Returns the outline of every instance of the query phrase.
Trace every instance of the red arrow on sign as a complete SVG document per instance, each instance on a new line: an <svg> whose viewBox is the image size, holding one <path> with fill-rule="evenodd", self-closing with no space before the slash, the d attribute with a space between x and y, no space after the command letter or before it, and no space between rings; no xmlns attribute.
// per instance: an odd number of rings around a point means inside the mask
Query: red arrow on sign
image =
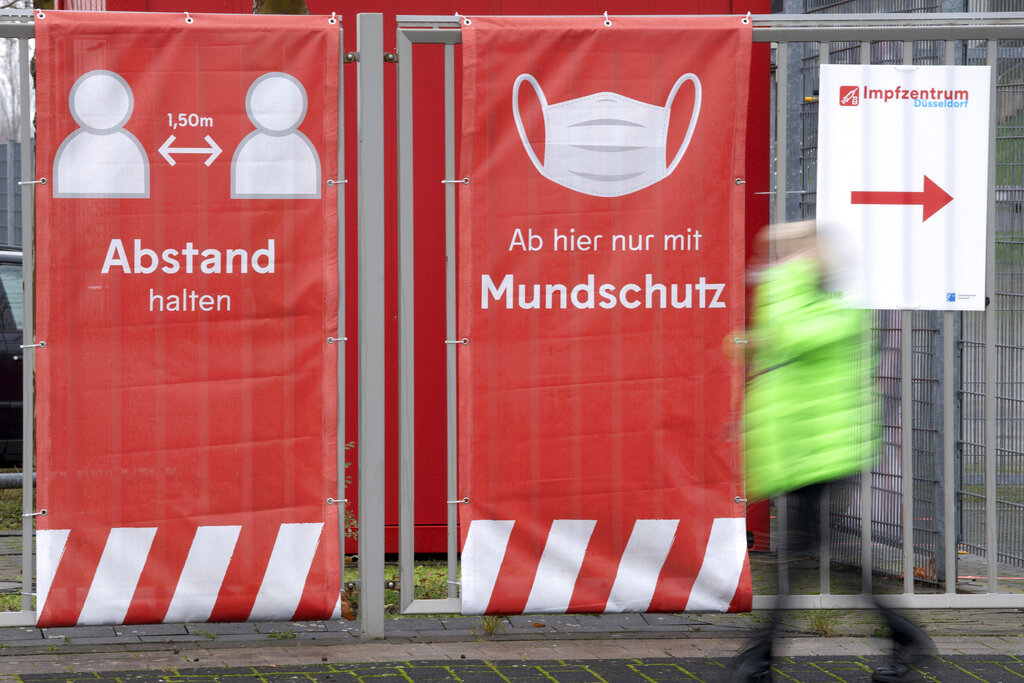
<svg viewBox="0 0 1024 683"><path fill-rule="evenodd" d="M906 191L851 191L851 204L874 205L921 205L923 212L922 221L925 221L951 201L954 198L925 175L923 181L923 191L918 192Z"/></svg>

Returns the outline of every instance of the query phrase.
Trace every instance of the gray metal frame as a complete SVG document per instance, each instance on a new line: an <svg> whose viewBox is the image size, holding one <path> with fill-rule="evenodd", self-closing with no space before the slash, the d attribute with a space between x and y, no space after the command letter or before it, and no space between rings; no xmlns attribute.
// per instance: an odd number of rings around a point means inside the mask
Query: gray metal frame
<svg viewBox="0 0 1024 683"><path fill-rule="evenodd" d="M362 638L381 638L384 624L384 462L385 440L384 369L384 199L383 20L380 14L358 15L359 320L360 536L360 625ZM449 595L441 600L414 600L412 580L414 511L413 273L414 221L412 162L413 116L413 44L442 44L445 51L445 180L454 180L455 45L462 41L457 16L399 16L398 21L399 207L400 374L399 399L401 609L403 613L459 612L457 586L457 492L456 355L462 344L455 328L455 226L458 183L442 184L446 203L447 303L447 342L448 420L448 539ZM946 64L953 63L953 41L986 40L987 62L995 63L998 39L1019 39L1024 29L1024 13L921 15L761 15L752 17L755 42L773 43L782 48L794 42L821 42L827 56L829 41L855 42L900 41L906 46L917 40L946 41ZM997 549L996 462L996 318L993 304L985 313L985 483L987 548ZM987 553L988 593L971 595L957 594L955 581L946 581L945 593L915 594L912 572L904 572L903 593L890 598L894 605L910 607L1024 607L1024 595L998 593L997 551ZM958 504L952 475L957 450L955 405L957 386L954 313L943 313L943 510L952 512ZM793 608L862 606L871 585L866 571L861 595L830 595L829 546L822 547L819 595L794 596L786 605ZM34 35L31 12L0 12L0 37L18 38L22 63L22 117L29 121L28 39ZM0 613L0 626L32 624L31 597L33 570L31 517L26 517L23 533L23 610L16 613ZM911 375L901 385L903 472L913 473L912 422L914 407ZM32 461L34 348L25 352L25 471L32 472ZM776 105L777 149L787 149L787 58L778 59ZM987 294L995 299L995 177L990 169L988 207ZM33 281L33 191L22 193L25 282ZM344 502L344 359L338 367L338 496ZM775 220L786 221L787 155L779 153L776 165ZM953 577L957 566L956 527L948 513L943 528L943 563ZM901 367L909 374L913 360L913 312L903 312L901 326ZM902 530L902 566L914 567L914 526L906 524ZM32 287L25 287L25 340L34 341ZM864 471L858 487L862 512L871 511L871 472ZM339 287L344 283L343 194L339 191ZM913 477L908 476L902 504L904 518L913 518ZM870 542L859 548L862 567L875 566ZM872 539L871 514L859 516L862 539ZM344 578L344 505L339 505L339 534ZM31 153L22 155L21 178L33 178ZM24 514L34 513L32 487L24 488ZM344 339L344 293L339 295L339 339ZM773 604L773 596L755 596L755 609ZM29 150L29 126L23 126L22 143ZM779 502L780 523L786 516L785 505ZM994 167L995 134L989 142ZM785 588L788 578L782 570L779 587ZM339 168L343 170L343 148L339 145ZM339 92L339 119L345 107ZM869 50L862 50L862 60L869 60ZM997 114L992 106L993 134ZM904 60L913 50L904 48Z"/></svg>
<svg viewBox="0 0 1024 683"><path fill-rule="evenodd" d="M772 188L775 221L787 221L787 128L788 44L817 41L826 62L830 42L858 42L865 48L878 41L901 41L905 63L912 63L914 41L945 41L945 64L953 64L955 41L974 40L987 41L987 63L995 64L997 39L1019 39L1024 29L1024 13L950 13L942 14L753 15L753 41L777 46L776 83L776 187ZM956 450L956 380L954 312L942 313L942 423L938 429L942 452L942 512L946 521L941 525L942 563L948 577L943 594L916 594L913 571L904 571L901 594L886 597L896 607L1024 607L1024 595L998 593L996 553L987 554L988 593L956 594L957 545L955 517L957 494L953 478ZM446 98L449 102L449 50L462 39L457 16L398 16L398 48L401 59L398 89L399 123L399 194L400 268L404 282L411 283L414 224L412 197L412 44L445 44ZM899 443L903 475L901 518L914 520L914 384L913 380L915 311L903 311L899 318L899 362L901 377L898 401L902 418ZM400 310L402 362L400 414L400 478L411 489L413 464L412 337L412 300ZM791 596L785 606L798 609L818 607L847 608L866 606L871 587L871 571L862 572L861 595L830 594L830 535L835 531L824 521L818 595ZM856 488L859 494L860 564L867 569L876 566L872 543L872 470L863 470ZM993 68L991 159L988 193L987 293L994 300L994 259L996 78ZM410 540L400 547L400 572L410 587L413 559L411 532L414 526L412 496L401 495L399 524ZM986 419L986 500L996 501L995 419ZM458 598L425 602L402 596L403 613L458 612ZM992 305L986 312L985 375L995 378L995 311ZM901 529L902 567L913 568L915 553L914 524L903 524ZM996 548L996 504L986 505L987 547ZM454 421L449 419L449 475L453 475L456 462ZM985 395L985 415L995 416L996 396L991 385ZM754 597L754 608L774 606L776 595ZM779 592L788 592L789 576L780 561ZM785 525L787 511L784 496L777 503L778 525ZM449 404L455 402L455 375L449 366ZM446 201L446 226L455 223L455 205ZM449 309L449 341L455 340L453 309ZM446 108L445 127L450 128L454 112ZM863 63L870 63L870 49L860 49ZM457 506L457 494L450 488L448 501ZM454 247L454 234L447 232L448 250ZM449 515L449 535L453 536L455 523ZM402 297L411 296L411 284L407 292L403 285ZM446 136L446 150L454 147ZM453 186L445 185L450 198Z"/></svg>
<svg viewBox="0 0 1024 683"><path fill-rule="evenodd" d="M384 359L385 337L384 183L383 14L357 14L358 180L358 287L359 409L359 535L360 633L363 638L383 638L384 622L384 550L385 374Z"/></svg>
<svg viewBox="0 0 1024 683"><path fill-rule="evenodd" d="M35 348L28 346L23 351L23 466L24 478L22 502L22 559L21 610L17 612L0 612L0 627L30 625L35 623L35 613L32 607L34 566L33 539L34 487L28 483L34 470L34 425L33 412L30 407L34 405ZM31 127L31 81L29 61L29 40L34 37L33 14L31 10L10 10L0 12L0 38L18 39L21 119L19 140L21 147L19 175L21 183L34 179ZM21 225L23 240L23 282L33 283L34 247L34 184L21 184ZM23 345L34 344L34 287L25 285L24 298Z"/></svg>
<svg viewBox="0 0 1024 683"><path fill-rule="evenodd" d="M21 200L24 303L23 342L26 346L23 356L23 462L24 482L34 480L35 346L34 319L35 221L34 214L35 184L22 184ZM336 339L339 352L337 371L337 467L338 473L337 496L340 575L343 587L345 576L345 414L345 300L344 181L335 185L337 190L338 288L338 329ZM21 150L20 179L34 180L34 152L31 133L31 104L32 100L29 49L29 40L34 38L35 10L0 10L0 38L13 38L19 40L21 127L20 136ZM35 570L33 521L35 517L34 487L25 483L23 489L22 562L22 604L19 612L0 612L0 627L35 625L37 615L32 605ZM339 135L337 162L339 175L344 172L344 116L343 59L339 59L338 125ZM338 17L339 49L343 50L342 20ZM381 246L380 262L382 274L383 254ZM384 614L382 598L380 613ZM381 540L383 536L383 525L381 521Z"/></svg>
<svg viewBox="0 0 1024 683"><path fill-rule="evenodd" d="M457 189L462 182L442 182L455 180L455 71L454 44L461 42L461 33L405 28L401 16L397 32L398 66L398 134L399 192L398 213L399 237L399 486L399 533L400 611L405 614L449 613L461 611L461 600L458 596L458 505L462 503L458 493L457 470L457 413L456 374L458 348L463 346L456 330L456 245L455 238ZM414 332L413 325L415 216L413 202L413 82L413 43L438 43L444 46L444 102L445 178L430 178L422 181L434 183L445 196L446 272L446 339L436 341L446 344L446 375L448 388L446 409L447 465L446 503L447 507L447 599L415 599L413 579L414 545L414 477L415 463L414 440Z"/></svg>

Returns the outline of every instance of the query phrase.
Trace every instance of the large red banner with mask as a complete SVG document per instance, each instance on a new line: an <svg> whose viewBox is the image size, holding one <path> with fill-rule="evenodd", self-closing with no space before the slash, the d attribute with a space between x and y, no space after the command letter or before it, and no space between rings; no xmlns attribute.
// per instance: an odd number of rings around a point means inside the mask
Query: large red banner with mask
<svg viewBox="0 0 1024 683"><path fill-rule="evenodd" d="M38 101L38 173L49 181L37 187L37 335L47 346L38 350L38 504L48 512L38 519L38 621L40 625L323 618L335 611L339 595L338 552L336 490L336 346L326 341L337 334L337 189L325 184L337 175L339 26L327 18L45 12L37 14Z"/></svg>
<svg viewBox="0 0 1024 683"><path fill-rule="evenodd" d="M474 613L748 610L751 600L737 425L743 374L723 350L723 340L743 325L743 191L745 130L751 31L741 18L611 17L464 19L463 174L470 183L460 187L460 321L459 408L461 520L463 612Z"/></svg>

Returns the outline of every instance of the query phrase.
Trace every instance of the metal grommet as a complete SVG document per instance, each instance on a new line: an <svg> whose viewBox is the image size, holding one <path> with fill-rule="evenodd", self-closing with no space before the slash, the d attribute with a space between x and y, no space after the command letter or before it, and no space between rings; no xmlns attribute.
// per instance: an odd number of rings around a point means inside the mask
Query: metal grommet
<svg viewBox="0 0 1024 683"><path fill-rule="evenodd" d="M611 26L612 22L610 21L609 16L607 11L605 11L604 14L604 25L607 26Z"/></svg>
<svg viewBox="0 0 1024 683"><path fill-rule="evenodd" d="M37 20L38 19L44 19L46 15L45 14L42 10L39 10L36 15Z"/></svg>
<svg viewBox="0 0 1024 683"><path fill-rule="evenodd" d="M185 19L186 23L190 24L194 21L191 17L189 13L190 12L185 12Z"/></svg>
<svg viewBox="0 0 1024 683"><path fill-rule="evenodd" d="M332 12L331 18L328 21L328 23L333 25L338 23L336 16L336 12Z"/></svg>

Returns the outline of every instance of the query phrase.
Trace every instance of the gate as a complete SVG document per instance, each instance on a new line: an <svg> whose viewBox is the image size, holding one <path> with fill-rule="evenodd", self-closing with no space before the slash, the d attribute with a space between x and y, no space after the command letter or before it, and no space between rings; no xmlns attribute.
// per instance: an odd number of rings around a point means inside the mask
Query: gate
<svg viewBox="0 0 1024 683"><path fill-rule="evenodd" d="M1024 281L1024 138L1024 44L1020 39L1024 13L920 15L753 15L754 41L774 46L774 188L748 188L748 194L770 192L775 222L814 215L816 140L816 66L821 63L992 64L992 89L986 291L992 302L984 313L881 311L876 315L885 446L878 466L832 496L830 522L824 525L816 587L789 603L795 607L861 607L873 571L899 578L893 604L905 607L1024 607L1024 594L1007 592L999 567L1024 565ZM462 502L457 487L455 360L461 340L455 338L455 256L456 210L460 178L454 177L457 115L456 80L461 35L458 16L398 16L397 53L385 56L381 15L359 15L356 66L358 83L359 339L360 407L360 621L363 638L384 635L384 348L386 340L384 312L384 124L383 68L392 61L398 70L399 390L400 478L400 610L405 614L459 611L457 509ZM413 599L415 428L412 257L415 241L413 182L443 184L445 198L447 338L447 414L448 598L432 601ZM442 178L414 179L412 161L414 135L425 134L416 124L412 97L415 45L434 45L443 51L443 82L445 106L443 132L446 159ZM22 610L0 615L0 625L33 624L33 491L24 487ZM30 11L0 14L0 37L18 39L22 79L22 121L31 120L27 41L34 35ZM32 282L33 192L21 196L26 282ZM834 563L864 567L862 583L846 592L833 592ZM958 592L958 568L973 558L984 582L979 593ZM33 405L33 347L24 349L25 406ZM25 410L25 472L33 472L32 411ZM21 155L20 179L34 179L31 155ZM776 501L778 524L784 525L788 509L782 497ZM33 341L31 312L25 318L25 343ZM33 311L32 287L25 287L25 310ZM778 586L788 590L791 581L783 565ZM30 150L29 126L23 126L21 148ZM767 606L772 596L756 595L755 608ZM925 568L922 585L915 583L914 568Z"/></svg>

